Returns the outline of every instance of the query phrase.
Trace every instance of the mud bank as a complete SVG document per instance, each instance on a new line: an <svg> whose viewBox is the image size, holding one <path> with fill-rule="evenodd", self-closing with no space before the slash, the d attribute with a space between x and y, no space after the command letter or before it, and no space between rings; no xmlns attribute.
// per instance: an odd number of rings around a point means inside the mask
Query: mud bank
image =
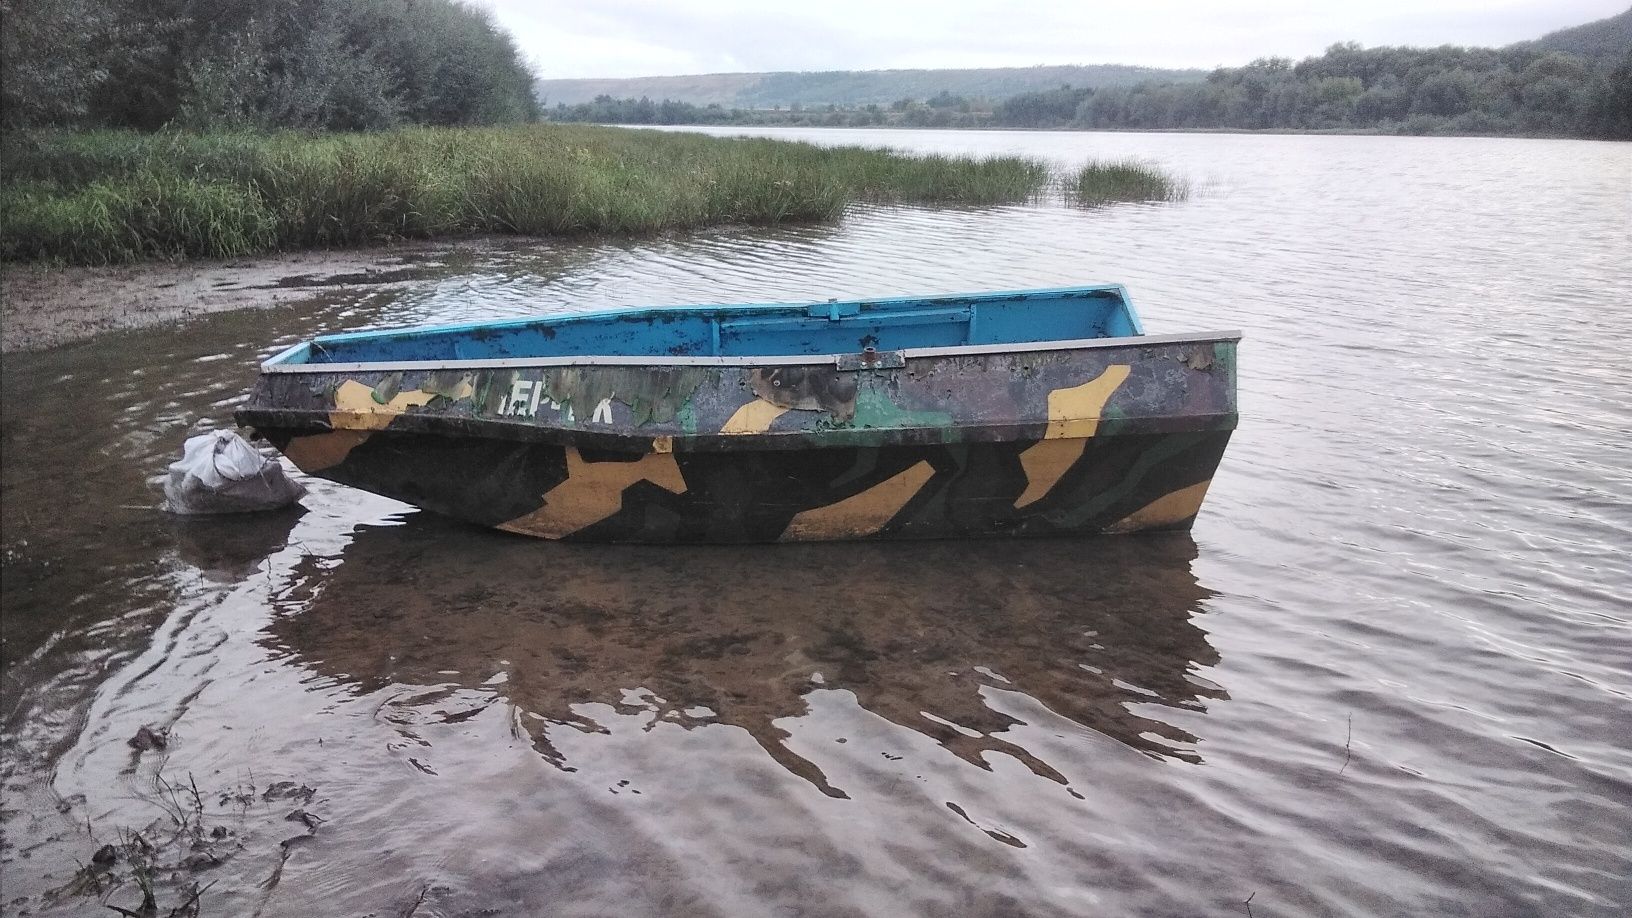
<svg viewBox="0 0 1632 918"><path fill-rule="evenodd" d="M301 252L231 260L167 262L124 265L51 267L11 263L0 265L0 353L37 351L81 341L102 333L151 326L224 311L276 307L359 286L386 291L444 275L450 267L522 245L537 246L538 241L479 237L455 241L414 241L367 249Z"/></svg>

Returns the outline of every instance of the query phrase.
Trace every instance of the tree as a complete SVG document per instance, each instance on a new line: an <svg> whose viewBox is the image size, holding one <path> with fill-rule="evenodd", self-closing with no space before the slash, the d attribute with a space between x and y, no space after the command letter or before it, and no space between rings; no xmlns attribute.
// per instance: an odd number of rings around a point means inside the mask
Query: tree
<svg viewBox="0 0 1632 918"><path fill-rule="evenodd" d="M1421 82L1413 97L1411 113L1450 117L1460 115L1474 108L1478 101L1479 89L1479 80L1469 71L1458 68L1433 74Z"/></svg>
<svg viewBox="0 0 1632 918"><path fill-rule="evenodd" d="M8 126L85 124L156 129L169 124L358 129L385 127L403 120L440 124L496 123L536 118L533 78L512 41L486 11L455 0L0 0L5 121Z"/></svg>
<svg viewBox="0 0 1632 918"><path fill-rule="evenodd" d="M1606 91L1601 114L1605 136L1623 139L1632 139L1632 48L1627 52L1606 79Z"/></svg>
<svg viewBox="0 0 1632 918"><path fill-rule="evenodd" d="M99 52L110 39L114 18L100 0L0 0L0 118L6 127L48 123L71 124L84 120L93 91L108 76Z"/></svg>

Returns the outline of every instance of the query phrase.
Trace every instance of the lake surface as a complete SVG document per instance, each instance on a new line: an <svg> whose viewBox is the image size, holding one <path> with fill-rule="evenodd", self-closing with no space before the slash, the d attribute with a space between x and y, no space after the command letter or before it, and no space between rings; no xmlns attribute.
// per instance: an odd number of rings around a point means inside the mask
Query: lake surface
<svg viewBox="0 0 1632 918"><path fill-rule="evenodd" d="M4 911L106 914L98 899L58 892L101 845L138 830L159 846L161 909L196 879L204 915L1626 915L1632 888L1632 146L1570 141L1298 136L762 130L768 135L939 151L1154 159L1197 185L1189 202L1079 210L1054 201L978 210L857 208L840 224L582 244L507 242L380 266L397 286L357 284L302 304L126 333L4 361ZM229 423L260 358L315 332L653 303L818 298L1096 283L1127 283L1151 333L1241 328L1241 423L1191 535L1063 541L674 549L549 545L456 525L383 499L313 480L304 513L184 523L157 512L160 478L187 435ZM142 724L170 730L168 748L139 753L126 743ZM133 909L141 896L129 882L102 895Z"/></svg>

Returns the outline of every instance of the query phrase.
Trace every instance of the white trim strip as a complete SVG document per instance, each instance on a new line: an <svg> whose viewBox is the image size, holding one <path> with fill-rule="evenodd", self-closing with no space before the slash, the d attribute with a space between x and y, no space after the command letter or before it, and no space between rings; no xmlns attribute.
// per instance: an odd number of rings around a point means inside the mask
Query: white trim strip
<svg viewBox="0 0 1632 918"><path fill-rule="evenodd" d="M306 363L286 364L276 362L304 345L296 345L261 365L262 374L298 374L495 369L578 366L686 367L691 366L771 366L836 364L839 358L850 354L751 356L661 356L597 355L466 360L345 363ZM908 349L898 351L904 359L1079 350L1215 341L1239 341L1243 334L1238 330L1194 333L1136 336Z"/></svg>

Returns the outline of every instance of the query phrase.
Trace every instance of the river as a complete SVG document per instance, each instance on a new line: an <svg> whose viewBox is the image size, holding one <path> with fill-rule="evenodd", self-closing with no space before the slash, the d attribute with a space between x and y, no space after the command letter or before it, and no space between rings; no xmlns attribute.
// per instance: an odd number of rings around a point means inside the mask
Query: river
<svg viewBox="0 0 1632 918"><path fill-rule="evenodd" d="M1094 156L1155 160L1195 186L1185 202L1076 209L1057 200L983 209L855 208L838 225L724 230L631 241L485 243L383 264L381 272L272 309L229 312L4 358L4 841L0 862L6 914L100 914L141 901L134 883L79 895L63 889L100 846L139 833L156 843L161 910L202 884L201 915L1626 915L1632 890L1632 144L1514 139L770 129L764 135L947 152L1024 152L1068 166ZM229 424L261 358L317 332L639 304L799 299L1054 286L1126 282L1150 333L1240 328L1240 424L1191 535L1063 541L718 548L594 547L533 542L454 524L384 499L313 480L304 512L202 523L158 513L162 473L189 434ZM169 732L167 747L140 752L126 743L143 724Z"/></svg>

